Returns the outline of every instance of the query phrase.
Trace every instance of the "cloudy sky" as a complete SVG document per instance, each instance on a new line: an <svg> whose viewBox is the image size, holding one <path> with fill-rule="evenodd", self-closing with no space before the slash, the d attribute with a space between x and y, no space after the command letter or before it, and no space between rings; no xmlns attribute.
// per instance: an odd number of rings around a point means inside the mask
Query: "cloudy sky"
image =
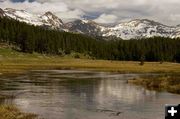
<svg viewBox="0 0 180 119"><path fill-rule="evenodd" d="M180 0L0 0L0 8L8 8L23 9L33 13L40 14L42 14L47 11L51 11L65 21L67 21L80 18L83 19L91 19L99 23L108 24L113 24L134 19L149 19L157 21L163 23L167 25L175 25L180 24Z"/></svg>

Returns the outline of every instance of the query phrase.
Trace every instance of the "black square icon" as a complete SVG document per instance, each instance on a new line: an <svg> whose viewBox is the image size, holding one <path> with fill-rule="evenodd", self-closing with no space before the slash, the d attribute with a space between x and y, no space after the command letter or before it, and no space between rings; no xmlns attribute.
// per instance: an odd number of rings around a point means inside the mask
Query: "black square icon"
<svg viewBox="0 0 180 119"><path fill-rule="evenodd" d="M180 105L166 105L165 108L165 119L180 119Z"/></svg>

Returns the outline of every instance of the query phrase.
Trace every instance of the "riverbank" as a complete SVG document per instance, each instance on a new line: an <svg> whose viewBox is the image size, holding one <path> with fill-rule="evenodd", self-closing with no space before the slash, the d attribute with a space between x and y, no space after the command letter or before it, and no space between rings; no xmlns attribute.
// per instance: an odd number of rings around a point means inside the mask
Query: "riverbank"
<svg viewBox="0 0 180 119"><path fill-rule="evenodd" d="M38 119L38 116L36 114L32 114L23 112L20 110L14 105L1 105L0 103L0 119ZM14 98L10 95L4 95L0 94L0 101L5 99L12 98Z"/></svg>
<svg viewBox="0 0 180 119"><path fill-rule="evenodd" d="M77 58L76 58L72 55L62 56L64 57L58 56L54 56L38 54L37 53L29 54L18 52L11 49L0 49L0 75L9 75L25 73L26 71L31 70L42 69L40 70L47 69L84 69L89 70L106 71L110 72L129 73L176 73L180 73L180 64L178 63L163 62L162 64L158 62L146 62L142 67L139 63L141 62L127 61L118 61L98 60L88 59L88 58L82 55L81 55Z"/></svg>
<svg viewBox="0 0 180 119"><path fill-rule="evenodd" d="M180 78L179 74L178 76L172 75L174 76L169 75L169 76L152 77L144 77L143 79L143 77L131 80L128 80L128 84L129 83L142 86L148 89L153 90L165 91L173 93L180 94Z"/></svg>
<svg viewBox="0 0 180 119"><path fill-rule="evenodd" d="M37 119L37 115L33 114L26 113L22 112L14 106L12 105L0 105L0 118L3 119Z"/></svg>

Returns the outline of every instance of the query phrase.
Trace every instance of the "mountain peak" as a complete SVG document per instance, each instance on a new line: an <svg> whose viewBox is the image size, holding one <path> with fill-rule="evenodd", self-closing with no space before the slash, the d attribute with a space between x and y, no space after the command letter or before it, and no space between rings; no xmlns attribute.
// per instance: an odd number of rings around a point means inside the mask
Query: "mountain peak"
<svg viewBox="0 0 180 119"><path fill-rule="evenodd" d="M72 22L67 23L66 26L68 27L69 31L76 32L89 35L94 36L99 36L103 35L101 33L101 26L98 24L91 20L82 20L78 19Z"/></svg>
<svg viewBox="0 0 180 119"><path fill-rule="evenodd" d="M158 36L163 37L171 37L173 36L172 32L173 33L175 29L174 27L167 26L149 19L135 19L128 22L124 22L117 25L113 27L107 28L109 29L105 31L107 32L102 35L105 36L114 36L119 37L123 39L139 38L150 37Z"/></svg>
<svg viewBox="0 0 180 119"><path fill-rule="evenodd" d="M48 16L52 16L56 17L58 16L55 16L52 12L48 11L47 12L46 11L44 15Z"/></svg>
<svg viewBox="0 0 180 119"><path fill-rule="evenodd" d="M49 11L47 12L43 15L38 15L31 13L28 12L24 10L18 10L11 8L7 8L3 11L5 12L5 16L10 18L15 19L19 21L23 22L37 26L44 26L57 29L61 29L60 28L63 24L62 20L60 19L55 15Z"/></svg>
<svg viewBox="0 0 180 119"><path fill-rule="evenodd" d="M164 25L155 21L147 19L135 19L128 22L124 22L114 26L104 26L95 22L91 20L82 20L78 19L72 22L71 22L64 24L62 20L57 16L51 12L49 11L48 11L42 15L38 15L27 12L23 10L18 10L10 8L6 8L5 10L0 9L0 17L6 17L18 20L18 21L37 26L40 26L54 29L58 30L62 30L64 31L80 33L92 36L102 36L106 37L113 36L118 37L124 39L151 37L157 36L164 37L169 37L173 38L180 37L180 25L175 26L173 27Z"/></svg>
<svg viewBox="0 0 180 119"><path fill-rule="evenodd" d="M43 15L41 16L45 16L49 18L47 19L59 19L60 21L59 17L52 13L53 12L48 11ZM62 21L61 20L61 22L62 22Z"/></svg>
<svg viewBox="0 0 180 119"><path fill-rule="evenodd" d="M146 19L135 19L128 22L123 23L129 26L136 27L139 25L149 25L154 26L159 25L166 26L158 22L152 20Z"/></svg>
<svg viewBox="0 0 180 119"><path fill-rule="evenodd" d="M58 17L51 12L49 11L47 12L43 15L41 17L44 23L45 22L50 24L55 28L60 28L58 27L63 26L63 21Z"/></svg>

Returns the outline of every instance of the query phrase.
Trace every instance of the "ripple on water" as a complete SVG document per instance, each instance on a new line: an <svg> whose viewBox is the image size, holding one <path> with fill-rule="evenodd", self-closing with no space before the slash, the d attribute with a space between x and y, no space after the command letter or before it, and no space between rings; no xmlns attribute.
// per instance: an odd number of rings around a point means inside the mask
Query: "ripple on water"
<svg viewBox="0 0 180 119"><path fill-rule="evenodd" d="M89 71L69 70L53 70L47 71L35 70L23 75L12 78L6 77L1 78L0 91L2 93L15 95L15 98L6 99L0 102L3 103L8 103L15 104L21 109L25 111L38 114L42 117L46 119L64 119L120 119L160 119L164 118L164 104L179 103L180 101L180 96L178 95L162 92L150 91L138 86L131 85L126 83L126 80L130 78L138 77L141 75L151 75L149 74L126 74L110 73Z"/></svg>

